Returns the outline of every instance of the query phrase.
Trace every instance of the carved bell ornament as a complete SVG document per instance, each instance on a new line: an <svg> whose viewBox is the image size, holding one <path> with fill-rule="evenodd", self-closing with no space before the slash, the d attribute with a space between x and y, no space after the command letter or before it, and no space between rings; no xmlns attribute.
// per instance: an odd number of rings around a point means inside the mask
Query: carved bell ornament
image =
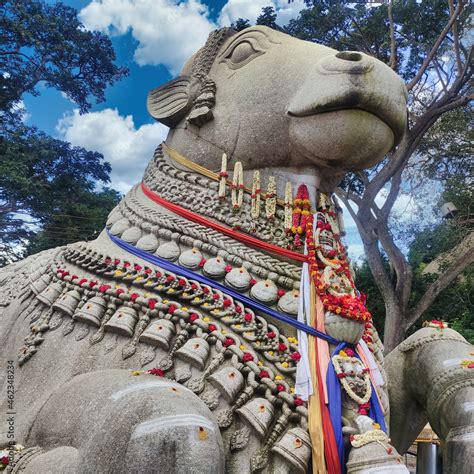
<svg viewBox="0 0 474 474"><path fill-rule="evenodd" d="M152 322L145 330L141 335L139 339L142 342L148 343L152 345L157 346L165 350L168 350L170 341L174 334L175 329L174 325L171 321L163 319L159 319Z"/></svg>
<svg viewBox="0 0 474 474"><path fill-rule="evenodd" d="M151 233L150 233L143 236L137 241L136 246L141 249L148 252L152 253L155 252L159 245L159 241L155 235Z"/></svg>
<svg viewBox="0 0 474 474"><path fill-rule="evenodd" d="M260 302L267 304L272 304L276 302L278 297L278 289L275 283L271 280L262 280L255 284L251 289L250 293L251 297Z"/></svg>
<svg viewBox="0 0 474 474"><path fill-rule="evenodd" d="M53 308L59 310L67 315L72 317L73 314L79 303L81 299L81 296L77 290L71 290L66 293L61 297L53 304Z"/></svg>
<svg viewBox="0 0 474 474"><path fill-rule="evenodd" d="M106 310L107 304L103 297L99 296L95 296L89 300L79 309L74 313L73 318L74 320L97 326L100 326L102 318Z"/></svg>
<svg viewBox="0 0 474 474"><path fill-rule="evenodd" d="M207 260L203 267L203 273L207 276L214 279L220 279L224 277L226 273L226 265L227 265L225 261L222 257L218 256L218 257L211 258Z"/></svg>
<svg viewBox="0 0 474 474"><path fill-rule="evenodd" d="M127 306L123 306L118 308L112 316L110 320L104 326L106 330L112 332L123 335L128 337L132 337L134 332L135 325L138 320L138 316L137 312L134 308Z"/></svg>
<svg viewBox="0 0 474 474"><path fill-rule="evenodd" d="M48 306L51 306L56 300L62 292L62 287L59 282L55 282L50 284L42 291L37 295L37 299Z"/></svg>
<svg viewBox="0 0 474 474"><path fill-rule="evenodd" d="M259 437L263 439L271 426L274 414L274 409L272 404L267 400L263 398L254 398L242 407L236 410L236 411L251 428L256 432Z"/></svg>
<svg viewBox="0 0 474 474"><path fill-rule="evenodd" d="M179 264L184 267L193 270L197 269L203 257L202 253L196 248L195 248L184 251L179 257Z"/></svg>
<svg viewBox="0 0 474 474"><path fill-rule="evenodd" d="M244 377L238 370L233 367L225 367L208 377L208 380L214 387L218 389L227 402L232 403L235 398L244 387Z"/></svg>
<svg viewBox="0 0 474 474"><path fill-rule="evenodd" d="M311 454L311 442L308 433L301 428L296 427L287 431L281 439L272 447L271 451L278 454L284 458L293 468L292 472L305 473L307 470L308 464Z"/></svg>
<svg viewBox="0 0 474 474"><path fill-rule="evenodd" d="M187 362L201 370L203 370L207 359L209 354L209 345L205 339L196 337L188 340L176 353L177 357Z"/></svg>
<svg viewBox="0 0 474 474"><path fill-rule="evenodd" d="M230 287L238 291L244 291L248 289L250 285L251 281L251 276L247 270L243 267L239 268L233 268L225 277L225 283Z"/></svg>
<svg viewBox="0 0 474 474"><path fill-rule="evenodd" d="M173 241L169 241L159 246L156 251L156 255L169 261L173 262L177 260L181 252L179 246Z"/></svg>
<svg viewBox="0 0 474 474"><path fill-rule="evenodd" d="M36 296L40 293L50 284L51 280L51 276L50 276L46 274L42 274L42 270L38 270L35 274L31 275L30 280L31 281L30 286L31 290L33 291Z"/></svg>
<svg viewBox="0 0 474 474"><path fill-rule="evenodd" d="M132 244L133 245L137 243L138 241L142 236L142 232L140 228L138 227L131 227L127 229L126 229L121 236L121 239L128 243Z"/></svg>
<svg viewBox="0 0 474 474"><path fill-rule="evenodd" d="M278 301L277 308L281 311L288 314L293 315L297 315L298 311L299 301L299 290L294 290L285 293Z"/></svg>

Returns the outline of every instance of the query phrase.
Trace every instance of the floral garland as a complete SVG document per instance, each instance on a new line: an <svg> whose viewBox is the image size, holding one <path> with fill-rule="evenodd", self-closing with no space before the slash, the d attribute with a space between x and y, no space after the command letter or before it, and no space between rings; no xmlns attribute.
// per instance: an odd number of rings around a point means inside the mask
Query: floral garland
<svg viewBox="0 0 474 474"><path fill-rule="evenodd" d="M307 221L311 214L311 206L309 198L309 192L307 186L302 183L298 188L296 196L293 202L292 221L291 231L294 236L293 245L298 248L302 246L301 237L305 234Z"/></svg>
<svg viewBox="0 0 474 474"><path fill-rule="evenodd" d="M287 234L291 233L292 217L292 208L293 210L292 201L292 184L288 181L285 186L284 207L284 228Z"/></svg>
<svg viewBox="0 0 474 474"><path fill-rule="evenodd" d="M219 174L219 184L218 195L219 199L225 199L226 191L226 185L228 176L227 169L227 156L225 153L222 155L221 170Z"/></svg>
<svg viewBox="0 0 474 474"><path fill-rule="evenodd" d="M275 218L276 210L277 199L276 188L276 182L274 177L270 175L268 182L267 191L265 195L266 200L265 201L265 208L266 216L268 220L272 220Z"/></svg>
<svg viewBox="0 0 474 474"><path fill-rule="evenodd" d="M339 379L342 386L350 398L359 405L359 413L362 415L368 415L369 403L372 393L370 378L370 370L367 368L363 368L360 374L355 373L351 374L346 373L342 367L341 363L349 363L353 366L358 365L362 366L361 361L356 357L354 352L349 348L339 351L339 354L332 357L332 362L338 379ZM347 377L362 377L363 377L365 385L364 396L359 396L352 388L347 380Z"/></svg>
<svg viewBox="0 0 474 474"><path fill-rule="evenodd" d="M260 196L261 192L260 183L260 170L255 170L253 177L252 187L251 202L251 218L254 220L258 218L260 214L260 200L261 202Z"/></svg>
<svg viewBox="0 0 474 474"><path fill-rule="evenodd" d="M243 200L244 189L243 178L243 170L241 162L236 162L234 168L232 185L231 186L231 195L233 211L238 212L242 206Z"/></svg>
<svg viewBox="0 0 474 474"><path fill-rule="evenodd" d="M346 252L338 234L333 231L332 236L337 243L337 249L330 250L325 257L322 253L322 245L316 243L314 233L314 217L309 215L306 222L306 240L311 279L312 278L318 295L323 303L324 309L351 320L367 322L371 321L371 315L365 304L365 295L356 291L349 265ZM341 276L340 281L347 283L343 286L350 286L351 291L345 293L338 291L331 282L329 276L330 269L336 277ZM331 224L320 219L316 224L318 231L325 230L329 232L333 230ZM322 209L317 213L323 216L334 211Z"/></svg>
<svg viewBox="0 0 474 474"><path fill-rule="evenodd" d="M386 443L387 445L390 441L386 433L379 429L373 429L361 434L351 435L350 438L351 445L356 448L359 448L373 442L376 442L380 444L386 449L387 449ZM389 453L391 453L391 449Z"/></svg>
<svg viewBox="0 0 474 474"><path fill-rule="evenodd" d="M8 450L0 450L0 470L3 470L7 468L10 464L10 455L12 451ZM15 444L13 447L13 454L14 456L19 454L25 449L23 445L19 444Z"/></svg>

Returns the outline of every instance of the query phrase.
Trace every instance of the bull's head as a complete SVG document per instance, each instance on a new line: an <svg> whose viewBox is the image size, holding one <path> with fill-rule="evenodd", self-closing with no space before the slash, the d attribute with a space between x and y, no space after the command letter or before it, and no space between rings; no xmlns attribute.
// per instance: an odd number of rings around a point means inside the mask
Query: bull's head
<svg viewBox="0 0 474 474"><path fill-rule="evenodd" d="M406 91L403 81L385 64L367 55L357 52L338 52L330 48L298 39L266 27L258 26L248 28L238 33L229 29L218 30L210 35L206 45L187 62L180 77L151 92L148 98L148 110L158 120L172 128L167 143L196 162L212 169L218 169L223 151L232 160L241 161L246 169L278 168L295 170L310 167L322 177L326 188L331 187L345 171L361 169L375 164L400 141L406 126Z"/></svg>

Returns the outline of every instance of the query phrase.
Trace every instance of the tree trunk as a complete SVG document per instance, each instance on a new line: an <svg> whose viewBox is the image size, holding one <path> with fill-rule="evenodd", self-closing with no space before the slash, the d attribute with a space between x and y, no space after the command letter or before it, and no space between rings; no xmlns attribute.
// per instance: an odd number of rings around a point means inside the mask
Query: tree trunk
<svg viewBox="0 0 474 474"><path fill-rule="evenodd" d="M403 341L405 337L405 320L404 313L398 305L394 304L386 304L386 313L384 329L384 336L383 340L384 344L384 352L386 356L389 353Z"/></svg>

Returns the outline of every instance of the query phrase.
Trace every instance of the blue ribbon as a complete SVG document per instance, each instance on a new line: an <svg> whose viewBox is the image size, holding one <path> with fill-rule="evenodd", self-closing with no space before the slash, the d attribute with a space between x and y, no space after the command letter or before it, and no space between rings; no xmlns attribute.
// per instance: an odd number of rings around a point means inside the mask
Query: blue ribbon
<svg viewBox="0 0 474 474"><path fill-rule="evenodd" d="M346 457L344 441L342 430L342 412L341 389L341 385L340 381L337 377L335 369L332 361L332 357L348 346L353 349L356 357L360 359L360 357L351 345L341 341L332 353L330 362L327 373L327 384L330 416L337 446L341 467L341 472L344 474L346 471ZM370 400L370 405L369 414L370 418L380 425L382 431L387 432L384 416L374 389L371 383L372 394Z"/></svg>
<svg viewBox="0 0 474 474"><path fill-rule="evenodd" d="M290 325L305 332L310 335L320 338L332 344L338 345L341 342L328 335L319 331L314 328L284 314L276 311L241 294L227 287L204 276L179 266L155 255L151 254L132 245L113 235L107 230L107 233L112 242L127 252L166 270L210 286L219 290L237 300L252 309L263 313L277 320Z"/></svg>

